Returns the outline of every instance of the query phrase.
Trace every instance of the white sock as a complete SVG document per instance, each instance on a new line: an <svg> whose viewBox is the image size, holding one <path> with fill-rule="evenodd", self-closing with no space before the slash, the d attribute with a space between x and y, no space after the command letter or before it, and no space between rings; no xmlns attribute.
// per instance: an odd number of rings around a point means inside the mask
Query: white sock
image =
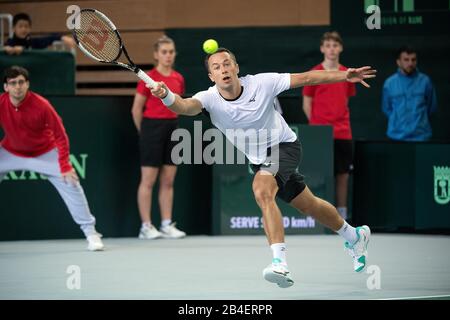
<svg viewBox="0 0 450 320"><path fill-rule="evenodd" d="M347 207L337 207L337 210L343 219L346 220L347 218Z"/></svg>
<svg viewBox="0 0 450 320"><path fill-rule="evenodd" d="M172 220L170 219L164 219L163 221L162 219L161 225L162 227L166 227L170 225L172 222Z"/></svg>
<svg viewBox="0 0 450 320"><path fill-rule="evenodd" d="M151 222L143 222L142 224L142 228L150 228L151 226Z"/></svg>
<svg viewBox="0 0 450 320"><path fill-rule="evenodd" d="M281 263L286 264L286 249L287 251L286 244L284 243L275 243L270 246L272 250L273 254L273 258L281 260Z"/></svg>
<svg viewBox="0 0 450 320"><path fill-rule="evenodd" d="M343 225L337 232L340 236L342 236L345 240L351 244L353 244L357 241L358 237L356 231L356 229L350 225L344 220L344 224Z"/></svg>

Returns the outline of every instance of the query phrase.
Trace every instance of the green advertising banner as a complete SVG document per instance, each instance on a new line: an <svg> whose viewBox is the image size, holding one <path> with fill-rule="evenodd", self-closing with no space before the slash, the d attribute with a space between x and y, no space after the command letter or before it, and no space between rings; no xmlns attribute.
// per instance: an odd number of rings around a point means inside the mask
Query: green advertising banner
<svg viewBox="0 0 450 320"><path fill-rule="evenodd" d="M59 52L40 49L41 50L25 50L21 55L9 55L0 49L0 73L2 76L5 69L11 66L16 65L26 68L30 74L30 89L42 95L71 95L75 94L75 58L73 54L69 52ZM0 90L3 93L3 85Z"/></svg>
<svg viewBox="0 0 450 320"><path fill-rule="evenodd" d="M213 170L213 234L231 235L264 234L261 212L255 201L252 190L253 175L248 164L233 165L215 164ZM305 177L305 182L315 195L333 203L334 199L333 154L333 143L332 128L328 126L291 125L292 129L296 132L302 145L303 153L302 161L298 169ZM282 212L284 225L286 234L315 234L324 233L324 227L317 222L313 218L302 215L298 211L282 201L276 200Z"/></svg>
<svg viewBox="0 0 450 320"><path fill-rule="evenodd" d="M341 32L348 34L364 34L368 35L373 33L386 35L393 34L397 35L401 34L406 35L425 35L448 34L448 22L450 18L450 2L447 0L381 0L353 0L341 1L335 0L331 2L331 15L332 25L338 27Z"/></svg>
<svg viewBox="0 0 450 320"><path fill-rule="evenodd" d="M450 144L419 144L416 148L416 166L415 170L416 182L416 192L415 225L416 229L424 229L433 228L437 229L450 228Z"/></svg>
<svg viewBox="0 0 450 320"><path fill-rule="evenodd" d="M433 229L438 230L450 229L450 144L442 143L380 142L357 141L355 145L353 211L354 220L359 224L368 224L375 230L392 231Z"/></svg>

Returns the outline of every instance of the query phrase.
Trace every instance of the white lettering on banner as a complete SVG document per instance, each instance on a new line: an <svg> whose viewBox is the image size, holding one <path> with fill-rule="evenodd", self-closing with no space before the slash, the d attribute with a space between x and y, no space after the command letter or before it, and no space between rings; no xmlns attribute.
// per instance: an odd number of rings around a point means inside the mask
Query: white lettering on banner
<svg viewBox="0 0 450 320"><path fill-rule="evenodd" d="M230 228L235 229L256 229L260 228L260 226L259 219L261 218L254 216L256 217L232 217L230 221Z"/></svg>
<svg viewBox="0 0 450 320"><path fill-rule="evenodd" d="M233 217L230 217L230 223L229 225L231 229L256 229L263 228L263 221L261 217L257 216L237 216ZM316 227L315 220L310 217L303 218L291 217L283 216L283 224L284 228L299 229L308 229Z"/></svg>
<svg viewBox="0 0 450 320"><path fill-rule="evenodd" d="M302 218L291 217L291 227L294 228L314 228L315 226L315 221L314 219L310 217Z"/></svg>

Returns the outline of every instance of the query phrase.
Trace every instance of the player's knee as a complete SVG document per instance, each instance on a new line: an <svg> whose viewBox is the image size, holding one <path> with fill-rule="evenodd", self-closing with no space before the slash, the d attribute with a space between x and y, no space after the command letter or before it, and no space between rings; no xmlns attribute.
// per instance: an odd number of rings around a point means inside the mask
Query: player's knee
<svg viewBox="0 0 450 320"><path fill-rule="evenodd" d="M260 206L264 206L271 202L275 201L275 197L276 191L269 188L265 186L260 186L262 187L255 187L253 188L254 196L256 201Z"/></svg>

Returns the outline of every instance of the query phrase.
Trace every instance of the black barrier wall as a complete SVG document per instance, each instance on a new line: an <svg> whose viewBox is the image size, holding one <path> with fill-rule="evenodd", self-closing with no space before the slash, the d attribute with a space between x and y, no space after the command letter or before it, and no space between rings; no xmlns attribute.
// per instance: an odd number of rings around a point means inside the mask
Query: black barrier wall
<svg viewBox="0 0 450 320"><path fill-rule="evenodd" d="M97 217L98 229L105 237L137 236L140 224L136 201L136 192L139 180L140 168L138 153L137 134L130 114L132 97L48 97L63 119L71 144L71 160L79 175L93 214ZM6 229L0 235L2 240L61 238L73 238L81 236L81 232L71 218L60 197L50 184L37 175L26 172L16 172L8 175L0 185L0 225ZM174 218L180 228L191 234L209 234L211 229L210 200L211 167L206 165L180 165L175 185ZM179 126L192 130L194 120L209 121L205 116L191 118L181 117ZM153 200L153 221L158 227L160 223L156 185Z"/></svg>
<svg viewBox="0 0 450 320"><path fill-rule="evenodd" d="M450 230L450 144L427 143L389 142L376 142L358 141L355 145L355 160L353 206L354 220L359 224L369 224L373 230L396 231L429 230Z"/></svg>
<svg viewBox="0 0 450 320"><path fill-rule="evenodd" d="M97 218L99 231L107 237L133 237L137 235L140 224L136 202L136 191L139 181L139 166L137 134L132 121L130 110L132 97L48 97L63 119L71 144L71 160L81 179L93 213ZM438 226L440 219L427 219L430 203L447 213L449 204L437 204L433 197L434 182L438 183L437 196L445 198L446 188L439 185L447 178L434 179L432 166L450 167L449 144L437 144L432 146L434 154L440 157L438 162L425 162L429 153L426 145L417 149L413 144L407 144L401 149L384 142L372 144L356 142L354 197L354 217L361 223L372 223L379 229L395 229L398 225L422 230ZM16 172L8 175L0 185L0 224L3 230L0 234L0 240L67 238L81 237L81 232L72 220L60 197L50 184L38 175L27 172ZM179 169L175 185L174 220L189 234L213 234L213 203L213 167L205 164L182 165ZM295 123L299 116L296 98L283 96L280 100L289 123ZM207 117L200 115L195 117L180 117L180 126L193 133L195 121L201 121L201 133L212 126ZM153 221L157 226L160 222L156 191L153 200ZM312 145L307 139L316 139L316 134L310 137L300 134L303 145ZM408 176L423 181L418 185L405 182ZM420 154L415 162L408 161L420 150ZM330 191L320 195L331 201ZM419 160L426 165L422 176ZM312 143L323 149L321 141ZM409 200L426 196L425 200ZM247 192L251 192L250 184Z"/></svg>
<svg viewBox="0 0 450 320"><path fill-rule="evenodd" d="M25 50L21 55L9 55L0 49L0 71L2 82L5 69L13 65L18 65L27 69L30 74L30 86L32 90L43 95L75 95L75 58L73 54L69 52L60 52L45 50ZM1 85L0 92L3 92L3 85Z"/></svg>
<svg viewBox="0 0 450 320"><path fill-rule="evenodd" d="M140 223L136 202L136 192L139 181L140 169L138 153L138 137L130 113L132 98L128 97L48 97L62 118L70 140L71 150L71 162L79 175L93 213L97 219L98 230L107 237L137 236ZM0 236L0 240L63 238L81 237L81 233L71 218L65 206L56 191L43 177L35 173L18 171L9 173L0 185L0 225L6 229ZM201 234L224 233L213 226L213 180L212 173L213 167L204 163L195 164L194 153L195 143L199 143L203 148L211 142L202 142L203 132L212 127L208 117L200 115L195 117L180 117L180 128L186 129L195 141L191 148L191 164L180 164L175 184L174 218L180 228L191 234ZM332 173L331 127L314 128L294 126L308 152L309 167L313 168L314 174L304 172L307 182L318 195L331 201L333 196ZM247 171L245 181L240 191L246 193L245 197L252 214L260 216L252 196L250 175ZM158 202L158 184L154 189L152 207L152 219L154 224L158 226L160 222ZM231 209L236 199L230 198L221 204ZM315 161L316 156L328 158L321 161ZM317 225L316 232L322 230ZM305 217L295 214L299 219Z"/></svg>

